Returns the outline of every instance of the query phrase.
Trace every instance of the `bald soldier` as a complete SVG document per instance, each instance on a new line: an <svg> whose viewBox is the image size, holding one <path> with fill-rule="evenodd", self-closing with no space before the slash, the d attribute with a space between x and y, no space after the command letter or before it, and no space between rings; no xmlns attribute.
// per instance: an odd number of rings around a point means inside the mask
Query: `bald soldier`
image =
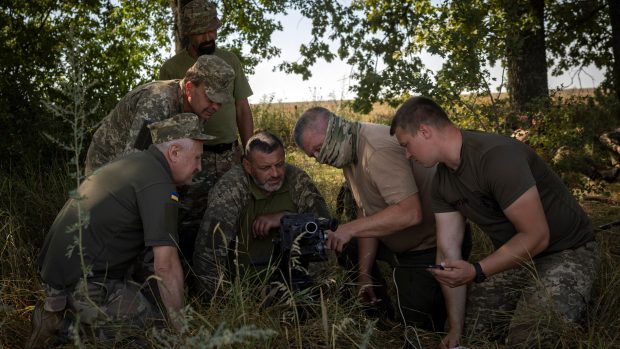
<svg viewBox="0 0 620 349"><path fill-rule="evenodd" d="M116 106L103 120L101 125L94 134L86 156L85 173L89 174L105 164L123 155L146 148L150 142L145 126L149 123L166 119L183 112L191 112L199 116L204 129L204 122L214 115L217 110L231 99L228 88L234 77L234 72L230 66L216 56L203 56L187 72L182 80L155 81L139 86L122 98Z"/></svg>
<svg viewBox="0 0 620 349"><path fill-rule="evenodd" d="M46 297L43 305L37 305L32 315L33 331L26 348L46 348L73 323L85 333L92 333L100 340L113 340L119 330L132 328L142 330L153 325L154 320L162 321L167 314L171 327L180 328L174 316L183 307L184 277L177 251L177 216L178 200L177 187L191 181L192 175L199 171L203 140L207 139L195 114L185 113L149 125L153 143L147 150L130 154L99 169L79 186L77 195L68 200L51 227L39 256L38 263ZM134 281L133 267L147 248L152 248L154 259L154 272L163 309L147 300L144 287Z"/></svg>
<svg viewBox="0 0 620 349"><path fill-rule="evenodd" d="M327 243L328 247L339 251L352 239L356 239L358 247L359 274L358 279L360 295L365 302L374 304L388 295L377 297L374 286L382 280L377 280L378 272L372 273L377 258L384 259L394 267L395 283L398 289L398 301L405 323L429 330L442 330L446 316L440 286L421 265L434 264L436 253L435 224L430 206L430 186L435 169L422 167L406 159L404 152L394 137L390 136L388 127L383 125L354 122L337 116L325 108L315 107L304 112L297 122L294 132L295 142L308 156L313 157L320 163L341 168L359 209L358 219L339 226L335 232L330 232Z"/></svg>

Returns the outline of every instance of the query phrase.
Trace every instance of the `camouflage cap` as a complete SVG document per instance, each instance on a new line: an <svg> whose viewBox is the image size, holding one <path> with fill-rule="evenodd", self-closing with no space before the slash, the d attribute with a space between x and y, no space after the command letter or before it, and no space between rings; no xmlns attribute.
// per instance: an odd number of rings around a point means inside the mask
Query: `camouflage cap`
<svg viewBox="0 0 620 349"><path fill-rule="evenodd" d="M186 72L186 77L192 77L188 80L198 80L204 83L206 93L209 99L214 102L224 104L233 101L229 89L235 77L235 72L227 63L217 56L211 55L203 55L198 57L196 63Z"/></svg>
<svg viewBox="0 0 620 349"><path fill-rule="evenodd" d="M217 16L217 9L214 2L203 0L193 0L185 5L182 10L181 21L181 31L183 35L201 34L211 30L217 30L221 24Z"/></svg>
<svg viewBox="0 0 620 349"><path fill-rule="evenodd" d="M154 145L157 144L184 138L199 140L211 140L216 138L216 137L202 133L202 128L199 117L192 113L180 113L170 118L148 125Z"/></svg>

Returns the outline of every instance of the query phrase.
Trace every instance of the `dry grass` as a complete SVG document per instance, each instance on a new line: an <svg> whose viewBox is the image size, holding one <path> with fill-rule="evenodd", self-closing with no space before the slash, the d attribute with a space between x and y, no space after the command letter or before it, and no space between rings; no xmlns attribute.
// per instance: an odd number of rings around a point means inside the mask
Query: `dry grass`
<svg viewBox="0 0 620 349"><path fill-rule="evenodd" d="M262 309L260 293L256 292L255 281L248 277L223 285L224 297L212 304L203 304L196 299L189 299L190 308L185 319L187 331L181 336L165 332L136 334L140 341L124 341L115 347L152 347L205 348L212 347L235 348L400 348L405 342L404 335L405 329L399 324L371 319L366 316L352 294L353 288L350 277L337 267L332 257L329 271L317 281L322 297L310 299L302 294L294 294L294 304L304 304L308 315L304 316L286 303ZM42 243L44 234L66 198L71 181L65 174L66 170L60 165L50 169L41 169L33 165L22 168L19 172L1 167L0 228L0 348L21 348L30 332L29 319L34 303L42 298L35 269L35 257ZM560 347L607 348L620 347L620 320L617 315L620 310L620 226L599 233L597 237L604 249L604 256L587 320L587 326L581 329L558 328L562 335ZM324 102L253 105L257 128L269 129L281 135L288 145L287 160L309 172L332 209L336 204L336 195L343 180L341 172L334 168L318 164L292 147L290 133L297 116L307 108L318 104L333 110L338 114L359 120L387 123L394 110L383 105L369 116L357 115L346 109L346 102ZM605 187L611 201L587 200L581 202L597 226L620 218L620 184L616 183ZM439 334L420 332L416 334L409 330L406 335L417 345L427 348L435 348L440 338ZM480 233L475 234L474 258L487 254L491 246ZM501 346L495 342L467 343L471 348L496 348Z"/></svg>

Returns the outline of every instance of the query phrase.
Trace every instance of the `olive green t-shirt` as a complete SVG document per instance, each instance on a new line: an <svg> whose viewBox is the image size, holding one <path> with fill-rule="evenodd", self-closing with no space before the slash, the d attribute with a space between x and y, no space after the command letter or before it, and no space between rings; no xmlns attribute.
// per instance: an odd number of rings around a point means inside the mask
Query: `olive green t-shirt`
<svg viewBox="0 0 620 349"><path fill-rule="evenodd" d="M586 214L559 178L543 160L527 145L514 139L496 134L473 131L461 131L462 137L461 160L458 168L454 171L443 164L438 164L432 192L434 213L458 211L465 217L477 224L491 239L496 249L512 238L517 233L514 226L502 212L534 185L538 190L550 230L550 238L549 247L541 254L547 254L583 245L594 238L592 226Z"/></svg>
<svg viewBox="0 0 620 349"><path fill-rule="evenodd" d="M216 48L214 55L220 58L230 65L235 72L235 76L234 83L229 86L230 93L235 101L224 104L205 124L205 133L218 137L213 140L208 140L203 143L210 144L230 143L237 140L238 130L236 120L236 111L235 102L242 99L245 99L252 95L252 91L250 87L239 60L233 53ZM159 80L163 80L180 79L184 78L187 71L196 61L186 50L182 50L163 64L160 70Z"/></svg>
<svg viewBox="0 0 620 349"><path fill-rule="evenodd" d="M148 246L176 246L177 237L177 224L178 196L169 166L163 154L152 144L148 150L128 155L99 169L82 183L78 190L81 200L69 199L56 218L47 236L38 261L43 281L55 288L61 289L72 286L81 278L83 269L79 257L80 248L76 243L78 235L76 227L78 220L78 202L86 220L82 233L82 248L85 264L90 270L89 277L101 278L122 279L141 252Z"/></svg>

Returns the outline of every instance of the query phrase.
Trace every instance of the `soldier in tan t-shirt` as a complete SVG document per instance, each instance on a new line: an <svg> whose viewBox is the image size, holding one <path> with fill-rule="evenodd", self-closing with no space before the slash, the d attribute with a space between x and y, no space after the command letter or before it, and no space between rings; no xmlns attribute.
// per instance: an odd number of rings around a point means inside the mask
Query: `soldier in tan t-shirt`
<svg viewBox="0 0 620 349"><path fill-rule="evenodd" d="M430 187L435 170L415 165L406 159L404 152L395 138L391 137L387 126L367 123L350 122L335 115L325 108L317 107L308 110L302 114L295 128L295 142L309 156L316 158L318 162L343 169L344 176L351 189L358 208L358 219L341 225L335 233L330 231L327 246L338 251L353 238L357 238L359 265L358 281L362 300L373 304L378 301L373 284L380 280L372 280L371 273L376 258L386 256L389 262L395 269L394 274L399 296L398 303L406 323L430 330L442 330L445 319L445 310L439 285L422 266L434 263L436 252L435 225L430 203Z"/></svg>

